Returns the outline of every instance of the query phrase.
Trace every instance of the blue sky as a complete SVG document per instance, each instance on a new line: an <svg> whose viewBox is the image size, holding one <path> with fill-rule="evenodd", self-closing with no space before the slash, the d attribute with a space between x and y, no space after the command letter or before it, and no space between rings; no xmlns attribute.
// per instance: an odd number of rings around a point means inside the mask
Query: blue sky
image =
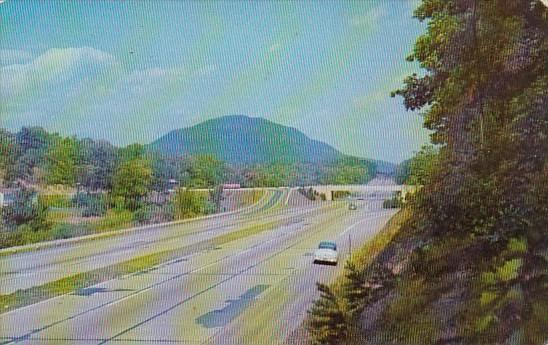
<svg viewBox="0 0 548 345"><path fill-rule="evenodd" d="M389 98L389 92L399 86L404 76L419 69L416 65L405 61L415 39L424 28L411 17L417 1L393 0L262 2L240 1L215 2L151 0L100 1L7 0L0 4L0 126L16 131L22 126L37 125L65 134L105 139L120 145L136 142L146 143L173 129L195 124L206 119L232 114L241 114L266 118L279 123L296 127L311 137L328 143L348 154L397 162L411 156L428 138L419 115L405 111L401 99Z"/></svg>

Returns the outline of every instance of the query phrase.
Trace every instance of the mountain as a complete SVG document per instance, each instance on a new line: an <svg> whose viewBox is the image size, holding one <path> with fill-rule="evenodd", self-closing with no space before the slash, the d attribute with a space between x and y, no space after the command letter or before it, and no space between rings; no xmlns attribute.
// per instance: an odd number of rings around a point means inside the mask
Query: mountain
<svg viewBox="0 0 548 345"><path fill-rule="evenodd" d="M377 174L381 174L390 176L394 176L395 175L398 168L399 164L394 163L380 160L372 160L372 161L375 165Z"/></svg>
<svg viewBox="0 0 548 345"><path fill-rule="evenodd" d="M161 137L150 144L148 148L162 153L174 155L195 154L209 154L233 164L240 165L270 163L329 163L346 157L342 153L325 143L311 139L301 132L294 128L281 125L262 118L255 118L242 115L232 115L223 117L212 119L190 127L174 130Z"/></svg>

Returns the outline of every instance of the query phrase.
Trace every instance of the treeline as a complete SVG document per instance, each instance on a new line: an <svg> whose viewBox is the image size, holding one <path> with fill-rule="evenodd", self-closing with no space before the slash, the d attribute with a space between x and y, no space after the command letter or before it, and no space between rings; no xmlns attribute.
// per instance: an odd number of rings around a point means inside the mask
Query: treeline
<svg viewBox="0 0 548 345"><path fill-rule="evenodd" d="M23 127L19 132L13 133L0 128L0 150L2 154L0 162L0 181L5 185L12 185L18 181L34 185L52 185L79 186L89 191L109 191L116 188L116 182L121 182L134 172L143 176L151 190L162 191L168 189L170 180L175 180L179 185L197 188L210 188L225 182L238 183L243 187L262 187L295 186L317 184L356 184L368 182L375 174L375 164L367 160L352 158L344 158L329 164L274 163L249 166L232 166L210 155L180 156L169 156L148 150L146 146L135 144L120 148L104 141L61 136L38 127Z"/></svg>
<svg viewBox="0 0 548 345"><path fill-rule="evenodd" d="M52 185L79 186L89 191L110 191L117 188L132 175L141 175L140 183L135 186L135 193L141 194L149 190L165 190L170 179L176 179L184 184L199 187L209 187L219 183L223 179L224 169L223 163L206 156L200 157L173 158L147 151L143 145L135 144L120 148L105 141L64 137L54 133L50 133L39 127L24 127L18 132L14 134L0 128L0 149L2 156L0 163L0 177L5 185L9 186L19 182L30 185L41 186Z"/></svg>
<svg viewBox="0 0 548 345"><path fill-rule="evenodd" d="M404 161L396 167L394 178L397 183L418 186L422 186L428 183L429 172L435 169L436 164L438 164L438 150L432 145L424 145L412 158Z"/></svg>
<svg viewBox="0 0 548 345"><path fill-rule="evenodd" d="M347 268L347 287L341 295L321 286L322 296L312 310L312 334L314 342L320 344L525 344L545 344L548 339L548 10L540 0L423 0L414 17L427 22L426 32L418 38L409 60L418 62L425 72L421 75L411 75L404 80L404 87L393 94L403 96L406 109L423 110L425 127L432 131L432 142L437 151L424 150L407 165L412 170L413 164L432 154L434 164L427 165L418 181L408 182L423 185L403 209L411 215L401 227L396 239L376 263L382 264L387 258L393 258L394 248L404 248L404 254L393 264L389 274L377 282L382 293L373 292L367 275L383 276L381 269L359 267L357 284L352 284L352 270ZM358 301L355 314L348 301Z"/></svg>

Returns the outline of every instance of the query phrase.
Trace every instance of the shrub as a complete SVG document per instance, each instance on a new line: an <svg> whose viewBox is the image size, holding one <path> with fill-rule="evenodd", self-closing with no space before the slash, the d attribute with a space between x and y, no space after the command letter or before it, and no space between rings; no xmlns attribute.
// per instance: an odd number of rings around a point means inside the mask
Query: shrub
<svg viewBox="0 0 548 345"><path fill-rule="evenodd" d="M144 206L137 210L134 214L134 219L137 223L142 224L150 224L168 222L174 220L174 208L172 204L169 204L164 206L148 205Z"/></svg>
<svg viewBox="0 0 548 345"><path fill-rule="evenodd" d="M344 199L350 196L351 195L350 191L338 190L332 192L332 196L333 200L342 199Z"/></svg>
<svg viewBox="0 0 548 345"><path fill-rule="evenodd" d="M53 239L64 239L69 238L86 235L91 232L89 228L86 224L79 224L75 225L71 224L61 223L55 225L51 231L51 235Z"/></svg>
<svg viewBox="0 0 548 345"><path fill-rule="evenodd" d="M195 217L202 214L209 212L211 207L208 205L205 197L197 192L193 191L189 189L179 189L173 201L175 217L177 219L182 219Z"/></svg>
<svg viewBox="0 0 548 345"><path fill-rule="evenodd" d="M318 193L312 188L311 187L307 189L303 187L302 187L298 189L299 192L308 199L313 201L316 200Z"/></svg>
<svg viewBox="0 0 548 345"><path fill-rule="evenodd" d="M400 208L403 206L403 202L401 198L395 197L391 199L384 200L383 204L383 208L387 209L392 208Z"/></svg>
<svg viewBox="0 0 548 345"><path fill-rule="evenodd" d="M1 233L0 231L0 248L6 248L21 245L23 244L23 238L21 233L19 232L14 231L10 232L6 232L2 231Z"/></svg>
<svg viewBox="0 0 548 345"><path fill-rule="evenodd" d="M67 208L71 207L71 201L69 197L67 195L63 194L53 194L51 195L40 195L39 197L39 201L44 205L47 207L63 208Z"/></svg>
<svg viewBox="0 0 548 345"><path fill-rule="evenodd" d="M81 193L74 196L72 201L73 205L82 210L82 217L105 216L107 208L104 201L102 197L100 196L89 194L85 194Z"/></svg>
<svg viewBox="0 0 548 345"><path fill-rule="evenodd" d="M134 214L130 211L126 210L118 211L110 210L106 212L104 217L100 219L93 223L93 229L96 231L104 231L115 230L123 228L127 228L133 226Z"/></svg>
<svg viewBox="0 0 548 345"><path fill-rule="evenodd" d="M342 340L346 337L348 329L348 321L347 316L342 307L337 297L328 285L317 283L317 288L320 293L320 297L314 303L308 313L309 319L307 327L312 339L312 344L323 345L331 345L340 344Z"/></svg>
<svg viewBox="0 0 548 345"><path fill-rule="evenodd" d="M42 203L36 196L36 193L29 189L20 189L15 194L14 202L10 205L4 208L2 212L3 222L8 229L14 229L22 225L27 225L34 231L47 230L51 227L51 223L47 220L47 206Z"/></svg>

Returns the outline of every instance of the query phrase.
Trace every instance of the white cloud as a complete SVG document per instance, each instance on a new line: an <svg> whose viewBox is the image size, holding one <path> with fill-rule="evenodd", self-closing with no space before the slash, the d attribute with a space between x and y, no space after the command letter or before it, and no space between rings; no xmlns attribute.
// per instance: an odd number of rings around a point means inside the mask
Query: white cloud
<svg viewBox="0 0 548 345"><path fill-rule="evenodd" d="M0 49L0 66L25 63L33 59L34 56L30 53L26 51L22 50L10 49Z"/></svg>
<svg viewBox="0 0 548 345"><path fill-rule="evenodd" d="M181 101L180 95L184 88L196 80L212 74L216 69L216 65L186 67L137 69L129 70L112 55L103 51L88 47L77 48L51 49L25 63L8 65L0 67L0 97L2 101L0 108L0 116L3 126L13 129L30 125L41 125L51 130L73 134L90 135L90 129L83 127L92 124L101 132L95 134L104 137L116 137L121 128L114 128L109 124L113 118L124 119L124 123L148 121L142 114L163 112L174 103Z"/></svg>
<svg viewBox="0 0 548 345"><path fill-rule="evenodd" d="M86 74L91 75L98 71L115 64L115 60L113 56L102 51L87 47L81 48L51 49L34 59L22 64L11 64L0 68L0 79L1 93L2 97L12 97L23 96L29 92L40 92L48 89L56 84L65 84L72 81L76 75L84 76Z"/></svg>
<svg viewBox="0 0 548 345"><path fill-rule="evenodd" d="M350 26L357 28L369 28L375 25L382 15L383 15L384 11L381 7L376 7L362 14L358 14L351 16L350 21Z"/></svg>

